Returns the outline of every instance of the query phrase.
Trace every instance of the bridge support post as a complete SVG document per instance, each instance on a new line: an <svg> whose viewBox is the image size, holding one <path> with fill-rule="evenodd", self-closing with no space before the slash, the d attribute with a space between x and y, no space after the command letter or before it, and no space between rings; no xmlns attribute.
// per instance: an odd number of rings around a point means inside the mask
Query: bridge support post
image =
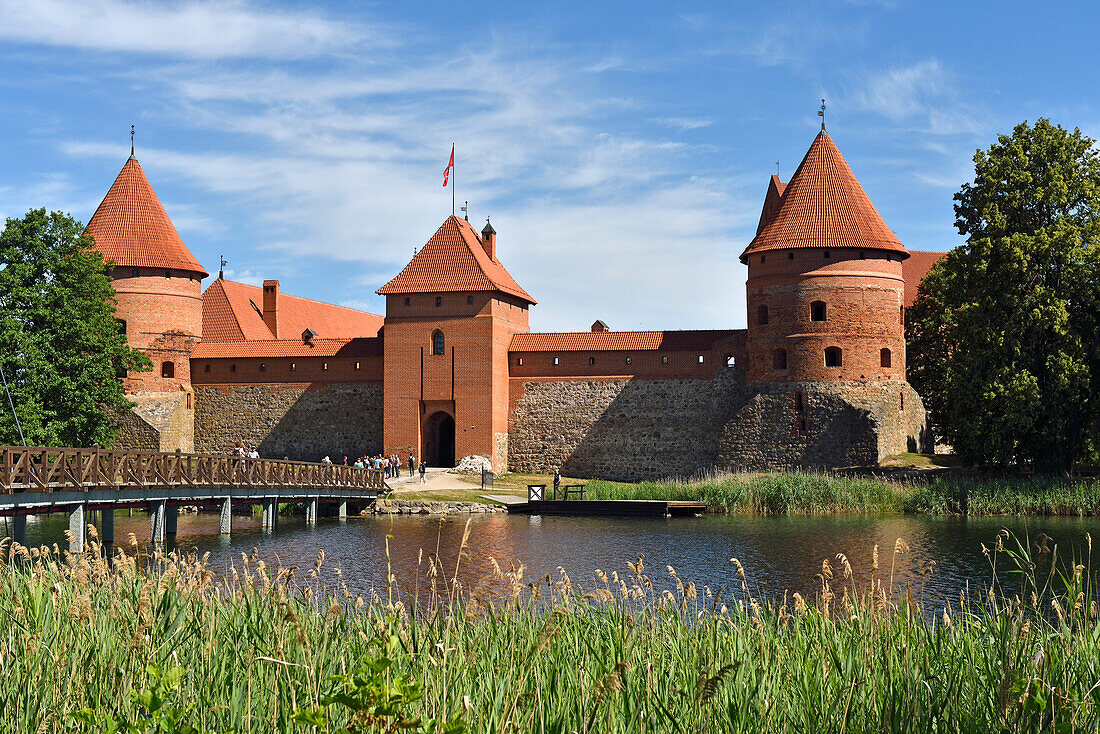
<svg viewBox="0 0 1100 734"><path fill-rule="evenodd" d="M263 529L274 530L277 523L277 515L278 505L276 499L264 499L262 502L262 525Z"/></svg>
<svg viewBox="0 0 1100 734"><path fill-rule="evenodd" d="M228 497L221 502L220 515L220 533L224 535L230 535L232 524L232 500Z"/></svg>
<svg viewBox="0 0 1100 734"><path fill-rule="evenodd" d="M12 540L22 545L26 545L26 528L27 516L17 514L12 517Z"/></svg>
<svg viewBox="0 0 1100 734"><path fill-rule="evenodd" d="M149 508L151 538L151 542L156 543L163 543L165 540L165 525L166 501L156 501L150 503Z"/></svg>
<svg viewBox="0 0 1100 734"><path fill-rule="evenodd" d="M318 506L319 502L318 499L314 498L309 500L305 504L306 525L317 525Z"/></svg>
<svg viewBox="0 0 1100 734"><path fill-rule="evenodd" d="M69 549L71 553L82 553L85 545L85 531L86 527L85 510L85 506L82 504L74 506L70 511L69 520L69 530L72 535L69 545Z"/></svg>
<svg viewBox="0 0 1100 734"><path fill-rule="evenodd" d="M167 535L173 537L177 534L178 506L172 505L167 505L166 502L165 513L165 531Z"/></svg>
<svg viewBox="0 0 1100 734"><path fill-rule="evenodd" d="M346 520L348 512L348 504L346 500L341 500L338 504L338 509L337 514L338 518L342 520Z"/></svg>
<svg viewBox="0 0 1100 734"><path fill-rule="evenodd" d="M114 509L113 508L105 508L100 511L100 537L104 545L109 545L114 543Z"/></svg>

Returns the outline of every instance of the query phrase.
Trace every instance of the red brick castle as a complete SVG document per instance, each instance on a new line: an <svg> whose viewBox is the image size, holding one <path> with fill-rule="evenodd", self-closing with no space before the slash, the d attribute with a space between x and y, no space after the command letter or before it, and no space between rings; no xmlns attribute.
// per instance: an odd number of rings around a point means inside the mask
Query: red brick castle
<svg viewBox="0 0 1100 734"><path fill-rule="evenodd" d="M126 376L126 386L138 407L125 423L120 441L129 447L221 453L241 441L267 456L312 459L382 453L424 456L430 465L451 465L468 454L488 457L496 470L545 471L559 466L566 474L628 479L690 474L716 467L753 468L867 464L926 444L924 406L905 378L904 310L938 253L909 253L882 219L827 133L822 129L789 183L771 176L756 236L740 257L748 266L748 329L616 333L597 320L588 332L530 334L528 316L535 301L502 265L492 224L478 232L465 220L451 215L401 272L377 291L387 299L385 317L280 293L279 281L265 281L262 288L218 278L202 293L199 281L208 276L182 241L132 154L87 227L106 257L114 261L119 313L131 345L151 356L154 372Z"/></svg>

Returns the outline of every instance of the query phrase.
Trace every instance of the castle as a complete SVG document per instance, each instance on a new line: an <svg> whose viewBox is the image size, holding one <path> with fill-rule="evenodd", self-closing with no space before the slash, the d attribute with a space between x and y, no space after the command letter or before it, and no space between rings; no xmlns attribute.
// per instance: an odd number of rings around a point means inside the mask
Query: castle
<svg viewBox="0 0 1100 734"><path fill-rule="evenodd" d="M129 448L226 453L240 441L267 457L315 460L380 453L423 456L431 466L448 466L466 455L489 456L496 471L548 472L629 480L696 473L714 468L827 467L874 464L887 455L928 447L923 402L906 381L905 309L938 253L907 251L879 214L823 126L796 172L787 183L771 176L756 235L740 257L747 266L748 330L617 331L596 320L588 332L530 333L527 319L535 301L501 264L495 229L487 222L480 233L465 219L450 216L397 276L377 290L387 301L383 316L288 295L274 279L258 287L218 278L202 292L201 281L208 276L181 239L132 153L86 228L113 267L118 309L129 343L152 358L153 372L127 374L124 387L138 407L123 422L119 443Z"/></svg>

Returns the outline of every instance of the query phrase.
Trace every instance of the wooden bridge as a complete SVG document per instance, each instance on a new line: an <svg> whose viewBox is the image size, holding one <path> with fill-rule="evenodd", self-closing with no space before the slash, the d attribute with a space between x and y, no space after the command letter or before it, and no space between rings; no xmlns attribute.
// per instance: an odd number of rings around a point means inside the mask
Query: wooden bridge
<svg viewBox="0 0 1100 734"><path fill-rule="evenodd" d="M366 504L388 490L382 471L318 463L242 458L235 456L64 448L0 446L0 516L11 516L13 541L25 542L26 516L62 511L69 512L70 550L83 550L88 512L100 512L99 534L105 543L113 542L113 512L120 508L140 508L149 510L152 542L163 542L166 535L175 535L178 506L214 506L221 512L221 533L231 533L233 505L262 505L263 528L274 530L277 523L277 508L280 501L305 503L307 524L315 523L322 504L335 505L335 515L346 518L349 502Z"/></svg>

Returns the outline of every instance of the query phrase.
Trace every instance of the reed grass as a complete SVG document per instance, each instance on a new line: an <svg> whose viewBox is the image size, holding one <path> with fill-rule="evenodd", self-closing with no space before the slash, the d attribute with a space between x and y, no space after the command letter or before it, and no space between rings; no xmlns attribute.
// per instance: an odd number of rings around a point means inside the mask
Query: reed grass
<svg viewBox="0 0 1100 734"><path fill-rule="evenodd" d="M739 514L795 514L896 513L998 515L1056 515L1089 516L1100 515L1100 478L1075 480L1047 477L987 480L947 477L895 480L881 477L811 472L762 474L712 473L702 477L627 484L594 480L586 484L586 499L649 499L705 501L712 511Z"/></svg>
<svg viewBox="0 0 1100 734"><path fill-rule="evenodd" d="M393 585L369 597L354 596L324 564L323 553L309 572L269 567L253 553L223 578L192 556L118 552L108 563L93 542L85 555L13 546L0 575L0 609L6 624L0 639L0 728L19 732L109 731L108 721L131 721L128 731L199 732L399 731L537 732L630 732L1095 731L1100 723L1100 637L1090 539L1088 557L1060 564L1046 538L1018 542L1003 531L984 548L990 563L990 589L944 609L925 609L899 572L910 552L904 539L882 553L875 547L871 568L853 569L844 555L821 560L816 597L764 601L751 595L752 571L731 558L728 590L700 589L670 568L650 570L640 558L619 572L594 571L591 584L576 584L563 569L540 579L527 579L522 568L501 569L489 558L482 581L461 585L467 532L453 566L426 554L416 597L402 596ZM1019 597L1005 590L998 579L1007 572L1022 584Z"/></svg>

